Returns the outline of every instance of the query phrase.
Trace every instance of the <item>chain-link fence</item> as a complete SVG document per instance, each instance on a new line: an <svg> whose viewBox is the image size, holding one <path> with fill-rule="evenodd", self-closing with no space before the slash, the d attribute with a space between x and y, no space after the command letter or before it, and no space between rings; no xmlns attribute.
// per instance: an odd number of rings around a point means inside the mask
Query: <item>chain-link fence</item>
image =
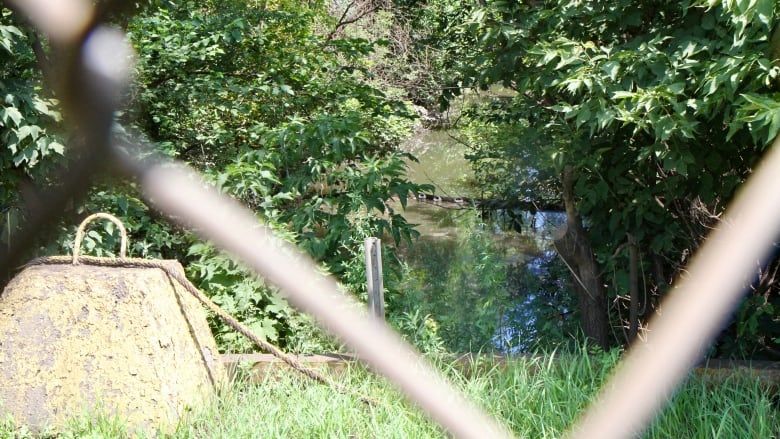
<svg viewBox="0 0 780 439"><path fill-rule="evenodd" d="M62 183L48 193L35 209L25 206L32 214L6 253L0 256L0 270L18 266L40 230L55 223L68 202L82 199L95 177L120 171L125 178L137 180L147 200L168 217L224 249L282 290L294 305L315 317L319 323L356 351L361 359L397 385L405 394L455 437L510 437L508 430L466 400L389 327L359 311L353 302L338 289L335 280L321 274L312 261L274 235L251 212L210 187L196 173L180 164L146 159L148 148L139 140L118 139L112 132L113 114L131 77L133 54L121 31L103 24L107 16L123 6L125 2L77 0L14 0L10 4L49 37L52 50L57 52L55 89L72 132L71 152L67 175L54 176ZM683 278L662 305L659 315L651 321L645 337L631 348L597 400L569 432L575 438L609 438L632 437L641 431L699 358L704 348L710 343L736 305L755 264L768 256L780 226L780 195L773 180L780 175L780 148L775 144L725 214L718 229L705 242Z"/></svg>

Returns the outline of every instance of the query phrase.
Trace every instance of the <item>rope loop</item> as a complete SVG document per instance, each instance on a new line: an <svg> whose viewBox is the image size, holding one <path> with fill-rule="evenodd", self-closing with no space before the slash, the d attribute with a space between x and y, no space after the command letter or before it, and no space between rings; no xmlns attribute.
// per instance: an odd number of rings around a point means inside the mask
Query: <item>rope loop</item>
<svg viewBox="0 0 780 439"><path fill-rule="evenodd" d="M82 221L77 230L74 242L72 264L77 266L79 263L79 254L81 245L86 227L91 221L99 218L109 220L115 224L118 228L121 236L120 247L120 259L126 259L127 239L127 235L126 230L122 222L114 216L107 213L100 212L89 216Z"/></svg>

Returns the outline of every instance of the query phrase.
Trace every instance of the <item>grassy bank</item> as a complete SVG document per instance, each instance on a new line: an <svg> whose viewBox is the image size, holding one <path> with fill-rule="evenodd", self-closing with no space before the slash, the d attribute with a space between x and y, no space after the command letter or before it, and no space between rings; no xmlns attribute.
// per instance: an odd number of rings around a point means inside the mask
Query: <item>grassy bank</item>
<svg viewBox="0 0 780 439"><path fill-rule="evenodd" d="M341 394L294 373L275 373L259 385L235 384L210 406L195 412L171 434L163 437L178 438L433 438L445 437L443 431L405 400L383 379L356 365L337 375L338 381L355 393L378 399L380 404L372 407L360 401L355 395ZM464 370L448 360L435 360L456 385L473 401L506 423L518 437L559 438L592 398L616 359L615 355L606 354L599 356L578 356L559 361L536 359L505 363L478 363ZM673 398L643 437L652 438L773 438L780 432L780 416L771 394L754 378L735 372L734 376L718 384L703 376L693 376ZM75 421L60 437L124 437L121 421L92 416ZM8 421L0 429L0 438L37 437L16 429Z"/></svg>

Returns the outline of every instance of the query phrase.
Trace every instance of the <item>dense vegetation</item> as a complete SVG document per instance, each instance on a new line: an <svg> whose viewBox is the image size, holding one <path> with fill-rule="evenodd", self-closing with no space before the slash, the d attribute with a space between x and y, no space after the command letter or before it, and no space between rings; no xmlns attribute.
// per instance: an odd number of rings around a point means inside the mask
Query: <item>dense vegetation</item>
<svg viewBox="0 0 780 439"><path fill-rule="evenodd" d="M520 203L557 204L568 213L567 223L555 240L558 251L577 274L577 310L585 335L606 349L634 338L746 177L780 129L777 7L774 1L594 1L475 2L462 0L325 2L213 0L202 2L149 1L115 22L125 28L138 54L137 78L127 97L127 110L116 116L117 131L147 137L162 155L180 158L204 173L218 187L254 209L258 217L309 252L355 294L363 294L361 243L366 236L385 237L390 307L399 311L395 324L430 349L466 349L489 339L497 325L495 314L487 313L470 328L428 318L434 304L419 300L429 286L458 291L449 299L472 303L474 290L499 301L507 300L495 287L513 276L488 260L478 272L468 267L434 278L404 270L396 257L399 243L412 243L417 234L399 211L388 208L388 200L429 188L410 183L405 174L406 155L397 146L411 133L419 111L429 125L455 125L470 154L481 190L487 196ZM132 231L131 256L175 258L183 262L189 276L217 302L268 339L294 350L320 349L331 343L279 296L214 248L171 226L147 207L131 182L98 181L85 203L71 207L55 236L41 236L39 253L66 253L77 217L102 209L118 213ZM40 190L54 183L47 177L69 151L55 98L43 86L49 63L47 42L9 10L0 9L0 143L0 245L10 242ZM756 267L756 279L745 279L748 296L713 354L774 357L780 355L778 260ZM492 98L463 101L455 119L438 117L459 96L473 96L498 85L504 90ZM111 248L116 236L90 233L86 249L99 254ZM217 324L215 333L226 350L247 349L246 343ZM473 237L459 243L478 259L489 252Z"/></svg>
<svg viewBox="0 0 780 439"><path fill-rule="evenodd" d="M559 252L578 275L579 309L586 334L602 346L621 344L633 338L713 226L734 194L780 129L777 5L772 1L710 1L577 2L573 1L508 2L429 1L421 8L419 2L395 2L399 8L417 12L415 28L428 30L417 40L422 51L434 46L443 48L430 72L438 75L435 84L444 84L444 105L453 97L500 85L516 92L474 105L459 122L470 131L471 157L486 189L506 199L561 200L568 213L567 224L556 241ZM757 266L755 279L745 279L748 296L718 346L715 354L777 357L779 348L777 261Z"/></svg>
<svg viewBox="0 0 780 439"><path fill-rule="evenodd" d="M160 3L142 9L126 23L128 34L139 55L136 81L128 97L128 110L116 118L121 131L143 135L156 145L160 153L186 161L204 173L215 185L255 210L260 218L303 248L358 294L364 270L360 253L365 236L387 236L392 244L415 237L415 232L398 212L386 212L385 203L393 196L405 201L408 193L421 189L404 179L406 155L395 147L411 131L413 114L404 102L389 97L370 82L366 56L374 50L373 43L359 38L342 38L324 31L338 26L322 4L303 5L293 2L248 6L245 2L219 1L197 4ZM279 296L214 248L168 225L146 207L132 185L104 182L93 190L86 204L69 211L59 239L61 251L68 251L69 233L78 214L106 210L121 215L133 237L131 256L174 258L184 262L189 276L219 304L269 340L298 349L307 349L312 337L308 320L294 312ZM34 31L22 32L10 12L4 10L3 44L4 56L14 61L4 65L5 76L19 79L4 85L8 97L2 115L2 136L9 147L3 149L3 181L4 241L13 239L13 229L26 213L16 207L26 188L45 187L45 165L55 163L64 150L47 128L60 120L51 101L41 95L41 71L34 63ZM248 348L232 332L217 328L217 336L227 350ZM95 244L102 236L93 231L84 246L99 253L112 247L110 238L103 247Z"/></svg>

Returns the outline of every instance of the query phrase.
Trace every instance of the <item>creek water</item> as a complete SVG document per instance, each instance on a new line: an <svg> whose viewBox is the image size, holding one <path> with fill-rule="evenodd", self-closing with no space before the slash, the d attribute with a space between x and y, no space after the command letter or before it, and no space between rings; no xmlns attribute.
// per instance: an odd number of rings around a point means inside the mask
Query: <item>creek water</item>
<svg viewBox="0 0 780 439"><path fill-rule="evenodd" d="M403 146L406 151L412 153L419 161L408 161L408 176L412 182L420 184L432 184L435 188L435 194L448 197L469 197L473 195L470 183L474 176L469 163L465 158L466 147L454 140L446 130L422 130L409 139ZM422 237L453 239L457 237L457 218L461 209L469 207L453 203L434 203L432 199L420 200L411 198L403 214L409 223L415 224Z"/></svg>
<svg viewBox="0 0 780 439"><path fill-rule="evenodd" d="M416 183L426 183L434 185L438 194L451 197L476 195L469 183L474 178L469 161L464 157L468 150L467 146L461 143L446 130L421 130L404 144L403 148L418 158L419 162L409 162L409 178Z"/></svg>
<svg viewBox="0 0 780 439"><path fill-rule="evenodd" d="M471 232L463 227L479 227L482 232L478 238L491 240L484 248L496 250L495 257L500 258L509 271L540 277L547 275L545 261L550 259L549 243L552 230L565 219L561 214L550 212L527 213L523 215L524 226L520 233L502 225L502 211L494 212L488 217L481 217L477 223L460 220L470 214L475 215L472 208L462 204L442 202L435 202L429 197L424 200L409 199L404 214L409 223L416 224L421 236L417 246L427 246L431 254L453 252L470 251L461 247L459 236ZM435 194L447 197L479 197L478 190L474 184L474 174L464 155L469 149L445 130L428 130L419 132L405 143L404 148L415 156L420 162L409 162L408 174L411 182L432 184L435 188ZM510 272L503 287L511 290L505 294L512 299L505 310L495 312L496 323L492 341L492 349L501 352L514 352L528 350L536 343L538 320L541 316L537 315L538 301L538 283L526 280L516 281ZM452 267L431 267L429 261L417 261L419 270L431 270L447 274ZM448 306L452 315L469 319L469 310L457 311ZM450 255L449 261L457 260L457 256ZM474 302L468 302L463 306L474 306ZM440 316L444 320L458 317ZM478 278L470 283L480 283ZM482 255L484 259L492 255Z"/></svg>

